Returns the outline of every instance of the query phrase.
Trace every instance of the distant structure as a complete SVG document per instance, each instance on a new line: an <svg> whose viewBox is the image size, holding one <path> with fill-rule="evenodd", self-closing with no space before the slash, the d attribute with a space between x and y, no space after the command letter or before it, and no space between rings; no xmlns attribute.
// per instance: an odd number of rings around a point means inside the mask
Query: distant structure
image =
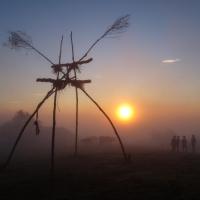
<svg viewBox="0 0 200 200"><path fill-rule="evenodd" d="M101 145L110 144L114 142L115 140L115 138L108 136L100 136L99 139L99 144Z"/></svg>
<svg viewBox="0 0 200 200"><path fill-rule="evenodd" d="M51 68L55 76L55 79L49 78L39 78L35 81L40 82L51 83L52 87L37 106L33 112L27 120L20 131L18 136L13 146L6 162L5 167L9 164L12 158L16 148L27 126L31 121L34 116L35 118L36 134L38 135L40 130L38 121L39 115L39 111L42 106L46 101L49 98L53 95L54 100L53 103L53 120L52 129L51 152L51 171L52 177L54 174L54 159L55 141L56 119L56 114L57 96L58 92L62 90L68 86L72 86L75 88L76 98L76 123L75 146L74 155L76 156L78 152L78 105L79 101L78 96L78 90L81 90L97 107L104 115L111 125L118 140L125 160L127 160L127 155L124 146L120 137L113 123L109 117L96 101L88 94L84 88L85 84L91 83L91 80L80 80L77 75L81 72L80 66L89 63L94 59L90 58L86 58L95 45L104 38L108 36L112 37L124 32L129 26L129 14L118 19L110 26L106 30L89 48L83 56L75 61L73 40L72 31L70 35L71 46L72 56L72 62L66 63L61 63L62 50L63 40L63 35L60 42L60 46L58 62L57 65L53 62L46 56L32 45L31 38L21 31L13 31L9 33L8 44L11 48L24 48L33 50L41 56L51 64Z"/></svg>
<svg viewBox="0 0 200 200"><path fill-rule="evenodd" d="M98 145L96 144L102 145L109 144L109 145L114 142L116 141L114 137L108 136L98 136L100 137L93 136L89 136L91 137L86 137L82 139L81 138L81 142L82 144L91 145L93 144Z"/></svg>
<svg viewBox="0 0 200 200"><path fill-rule="evenodd" d="M97 144L98 142L98 137L94 136L90 136L92 137L88 137L81 139L82 144L89 145L93 144Z"/></svg>

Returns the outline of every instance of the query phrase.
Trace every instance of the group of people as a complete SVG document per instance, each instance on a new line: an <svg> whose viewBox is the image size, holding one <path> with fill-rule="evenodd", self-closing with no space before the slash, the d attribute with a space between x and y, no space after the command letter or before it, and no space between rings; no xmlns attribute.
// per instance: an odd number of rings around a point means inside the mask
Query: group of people
<svg viewBox="0 0 200 200"><path fill-rule="evenodd" d="M196 143L197 143L195 135L192 135L190 140L189 145L186 137L187 136L182 136L182 138L179 137L181 136L173 136L171 140L171 146L172 152L180 152L181 149L183 153L184 152L188 152L188 145L192 146L191 147L191 149L193 153L196 152Z"/></svg>

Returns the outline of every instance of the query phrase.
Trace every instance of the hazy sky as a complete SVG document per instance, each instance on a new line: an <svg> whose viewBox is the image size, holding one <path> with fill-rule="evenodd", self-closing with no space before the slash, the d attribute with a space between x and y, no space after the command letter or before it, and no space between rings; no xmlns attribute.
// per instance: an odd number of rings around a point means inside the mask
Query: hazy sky
<svg viewBox="0 0 200 200"><path fill-rule="evenodd" d="M63 61L71 61L69 34L73 31L75 47L75 57L79 58L87 49L105 30L115 19L126 14L132 15L130 21L131 25L127 32L114 39L105 39L92 51L88 57L93 57L93 62L83 67L81 77L92 79L92 84L86 87L87 91L103 106L116 122L118 127L122 130L126 130L129 125L129 132L137 123L141 126L151 125L156 126L161 124L168 128L180 127L188 131L192 128L197 129L200 112L200 81L199 77L200 73L199 61L200 53L200 42L199 38L200 32L200 0L129 0L72 0L58 0L33 0L20 0L16 1L6 0L0 0L0 44L4 43L8 36L7 32L13 30L22 30L32 37L34 45L55 62L58 60L58 52L61 35L65 34ZM22 50L11 50L1 45L0 50L0 89L1 93L0 106L0 121L5 121L17 110L22 109L31 112L45 93L50 87L49 85L35 82L37 77L52 77L50 64L34 52ZM58 113L59 123L67 127L73 127L74 113L74 88L67 88L59 94L59 106L60 112ZM81 94L80 113L83 126L88 128L91 123L100 128L105 122L94 106L90 106L88 99ZM128 102L134 105L137 113L135 121L128 125L124 125L115 119L115 107L122 102ZM51 123L51 101L49 101L40 114L47 125Z"/></svg>

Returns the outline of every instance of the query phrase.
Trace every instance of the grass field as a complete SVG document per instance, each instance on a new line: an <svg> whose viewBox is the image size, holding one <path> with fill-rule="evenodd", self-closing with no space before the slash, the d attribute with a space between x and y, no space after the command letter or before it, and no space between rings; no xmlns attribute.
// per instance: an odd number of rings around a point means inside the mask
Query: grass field
<svg viewBox="0 0 200 200"><path fill-rule="evenodd" d="M132 153L132 162L128 164L124 162L120 154L116 153L107 153L85 154L75 158L71 156L61 156L56 159L56 171L54 185L54 192L50 183L49 170L49 164L44 160L36 160L29 162L23 160L11 163L8 169L0 174L0 199L32 199L43 200L48 199L69 200L82 199L80 200L101 199L165 199L169 200L174 199L186 200L195 199L200 199L200 154L184 154L180 153L175 155L169 152L153 151L139 151Z"/></svg>

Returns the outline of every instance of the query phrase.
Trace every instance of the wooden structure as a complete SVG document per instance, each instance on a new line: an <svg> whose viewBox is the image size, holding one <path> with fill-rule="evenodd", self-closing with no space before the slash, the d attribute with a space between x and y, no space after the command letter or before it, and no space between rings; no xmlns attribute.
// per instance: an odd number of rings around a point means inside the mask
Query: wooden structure
<svg viewBox="0 0 200 200"><path fill-rule="evenodd" d="M72 54L72 62L66 63L61 63L63 37L61 38L59 55L58 64L55 64L47 57L32 45L32 42L28 36L21 31L11 32L9 36L8 43L11 48L25 48L32 49L40 55L50 63L54 74L56 75L55 79L49 78L39 78L35 81L42 82L52 84L52 87L37 106L33 112L29 117L21 129L15 142L12 148L8 158L5 164L5 168L9 164L13 156L17 146L27 126L35 116L36 118L34 123L36 127L36 133L39 134L38 112L47 99L53 95L54 100L53 107L53 120L52 129L51 152L51 175L54 176L54 154L56 123L56 113L57 93L62 90L67 86L71 86L75 88L76 96L76 129L75 140L74 155L76 156L78 152L78 105L79 101L78 96L78 90L82 91L97 107L103 114L107 119L111 125L118 140L125 160L127 160L127 155L125 151L124 146L120 137L113 123L109 117L105 112L99 105L86 91L83 86L86 84L91 83L91 80L79 80L77 74L80 70L80 66L91 62L93 58L86 59L89 53L96 44L101 40L107 36L112 36L116 34L122 33L129 25L129 14L116 20L104 33L104 34L95 41L81 58L75 61L74 55L74 51L72 31L70 35Z"/></svg>

